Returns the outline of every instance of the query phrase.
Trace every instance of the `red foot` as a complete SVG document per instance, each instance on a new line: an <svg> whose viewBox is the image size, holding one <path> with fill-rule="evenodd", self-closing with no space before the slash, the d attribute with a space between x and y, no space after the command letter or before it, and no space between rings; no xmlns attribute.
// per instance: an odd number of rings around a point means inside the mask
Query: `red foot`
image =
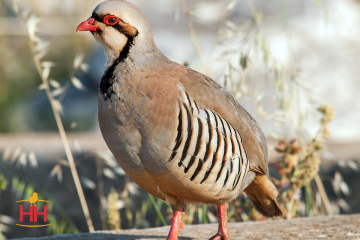
<svg viewBox="0 0 360 240"><path fill-rule="evenodd" d="M218 233L209 239L212 240L228 240L230 239L230 235L228 231L227 220L227 214L226 207L226 203L225 203L218 206L218 216L219 224Z"/></svg>
<svg viewBox="0 0 360 240"><path fill-rule="evenodd" d="M230 239L229 236L221 236L218 232L217 234L210 238L209 240L229 240Z"/></svg>
<svg viewBox="0 0 360 240"><path fill-rule="evenodd" d="M171 227L167 240L178 240L177 236L179 231L184 227L184 225L181 221L182 216L185 214L184 209L184 205L181 205L178 210L174 211L173 216Z"/></svg>

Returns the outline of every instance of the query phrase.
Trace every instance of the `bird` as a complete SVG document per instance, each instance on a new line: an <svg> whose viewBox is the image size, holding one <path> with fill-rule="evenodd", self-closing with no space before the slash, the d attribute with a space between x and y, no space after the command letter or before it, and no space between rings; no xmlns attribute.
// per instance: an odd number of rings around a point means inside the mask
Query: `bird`
<svg viewBox="0 0 360 240"><path fill-rule="evenodd" d="M33 195L27 200L30 202L30 206L32 203L35 207L35 204L38 200L38 193L34 192Z"/></svg>
<svg viewBox="0 0 360 240"><path fill-rule="evenodd" d="M217 206L219 224L218 231L211 239L229 239L226 208L228 202L238 197L242 192L246 194L255 209L266 217L278 217L283 214L276 201L278 191L269 178L268 153L265 137L257 122L224 88L207 76L187 67L170 60L156 46L149 23L143 13L134 5L124 0L106 0L97 5L89 18L79 24L76 31L89 31L98 43L102 45L106 58L105 69L99 83L98 112L99 127L104 140L120 166L132 180L150 194L167 202L173 210L173 218L167 239L172 240L178 239L178 233L184 226L180 219L184 215L185 204L205 204Z"/></svg>

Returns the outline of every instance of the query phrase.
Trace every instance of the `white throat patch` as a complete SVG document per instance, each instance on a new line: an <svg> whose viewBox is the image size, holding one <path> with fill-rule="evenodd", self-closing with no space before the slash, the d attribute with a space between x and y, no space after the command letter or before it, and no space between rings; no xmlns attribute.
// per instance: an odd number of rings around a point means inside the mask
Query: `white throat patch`
<svg viewBox="0 0 360 240"><path fill-rule="evenodd" d="M126 36L115 29L111 27L105 27L102 33L94 33L94 36L97 41L103 46L105 55L107 60L105 65L108 65L115 61L119 56L126 44L128 40Z"/></svg>

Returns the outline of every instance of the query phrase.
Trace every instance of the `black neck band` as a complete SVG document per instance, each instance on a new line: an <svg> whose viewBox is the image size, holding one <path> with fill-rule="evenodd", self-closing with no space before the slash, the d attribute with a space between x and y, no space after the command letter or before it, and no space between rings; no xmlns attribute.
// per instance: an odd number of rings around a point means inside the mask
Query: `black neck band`
<svg viewBox="0 0 360 240"><path fill-rule="evenodd" d="M109 68L105 70L100 82L100 89L101 93L105 99L106 100L110 98L112 93L114 93L112 86L115 80L115 75L114 75L116 68L120 63L125 61L127 58L129 54L130 50L134 43L135 39L138 35L139 34L138 32L134 35L125 34L123 31L123 27L119 24L111 25L114 28L122 34L123 34L127 37L127 41L125 45L120 53L119 57L115 60ZM100 22L103 22L103 20L106 15L102 16L100 16L95 12L93 12L92 17L96 20ZM101 35L102 31L97 32Z"/></svg>
<svg viewBox="0 0 360 240"><path fill-rule="evenodd" d="M115 80L114 77L115 79L114 71L115 73L116 68L120 63L126 61L124 60L128 57L131 47L133 46L134 42L135 39L138 34L134 36L126 35L127 39L128 39L126 44L121 52L119 56L112 64L104 73L101 79L100 84L100 90L105 99L105 100L109 99L112 93L114 93L112 87L113 84Z"/></svg>

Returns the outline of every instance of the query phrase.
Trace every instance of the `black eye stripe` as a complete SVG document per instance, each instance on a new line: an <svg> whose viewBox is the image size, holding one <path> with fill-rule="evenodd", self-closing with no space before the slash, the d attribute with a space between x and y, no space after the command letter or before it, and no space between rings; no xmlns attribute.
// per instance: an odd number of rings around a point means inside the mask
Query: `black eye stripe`
<svg viewBox="0 0 360 240"><path fill-rule="evenodd" d="M119 18L120 21L118 23L106 26L111 27L115 29L126 36L129 40L129 38L133 38L137 36L138 34L138 32L133 36L126 34L123 31L123 26L119 23L122 23L127 24L123 20ZM105 17L113 14L109 14L101 15L101 16L94 12L93 12L91 17L95 19L97 21L103 23ZM111 18L107 20L109 21ZM101 32L101 31L102 30L98 31Z"/></svg>
<svg viewBox="0 0 360 240"><path fill-rule="evenodd" d="M91 17L95 19L96 21L101 22L102 22L105 16L100 17L99 15L94 12L93 12Z"/></svg>

